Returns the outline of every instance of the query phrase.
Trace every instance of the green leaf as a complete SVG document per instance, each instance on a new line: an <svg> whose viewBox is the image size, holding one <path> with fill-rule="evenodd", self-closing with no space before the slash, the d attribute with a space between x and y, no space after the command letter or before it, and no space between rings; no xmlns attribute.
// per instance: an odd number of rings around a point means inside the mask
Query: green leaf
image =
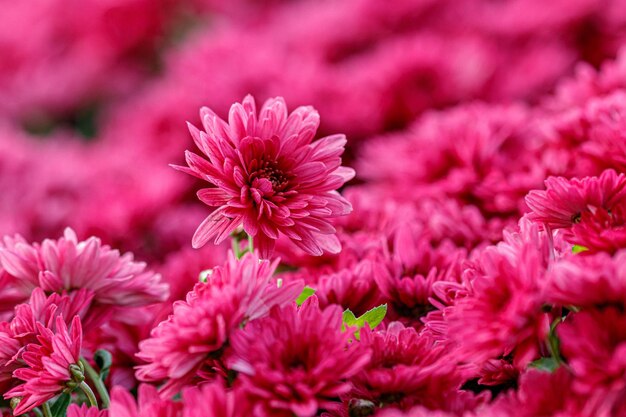
<svg viewBox="0 0 626 417"><path fill-rule="evenodd" d="M296 302L298 306L301 306L304 302L304 301L310 297L314 294L316 290L310 287L306 286L305 286L300 295L297 297Z"/></svg>
<svg viewBox="0 0 626 417"><path fill-rule="evenodd" d="M100 371L99 375L101 380L105 381L109 373L112 362L112 357L111 353L104 349L100 349L95 352L94 356L94 360L97 366L99 367Z"/></svg>
<svg viewBox="0 0 626 417"><path fill-rule="evenodd" d="M52 417L65 417L67 409L71 401L71 395L68 393L64 393L59 396L50 409Z"/></svg>
<svg viewBox="0 0 626 417"><path fill-rule="evenodd" d="M379 325L385 317L387 310L387 305L383 304L368 311L361 316L357 318L349 308L343 312L343 316L342 331L345 331L347 327L356 327L355 338L358 340L360 336L359 330L367 324L370 329L373 329Z"/></svg>
<svg viewBox="0 0 626 417"><path fill-rule="evenodd" d="M554 372L559 366L559 362L552 357L542 357L529 364L529 367L548 372Z"/></svg>
<svg viewBox="0 0 626 417"><path fill-rule="evenodd" d="M345 330L346 327L359 327L358 322L358 320L354 314L350 309L346 309L343 313L342 318L342 330Z"/></svg>
<svg viewBox="0 0 626 417"><path fill-rule="evenodd" d="M358 319L363 321L363 326L366 322L369 325L370 329L373 329L379 325L383 320L386 314L387 310L387 305L383 304L370 310Z"/></svg>
<svg viewBox="0 0 626 417"><path fill-rule="evenodd" d="M587 247L579 245L574 245L572 248L572 253L576 254L579 253L590 250Z"/></svg>

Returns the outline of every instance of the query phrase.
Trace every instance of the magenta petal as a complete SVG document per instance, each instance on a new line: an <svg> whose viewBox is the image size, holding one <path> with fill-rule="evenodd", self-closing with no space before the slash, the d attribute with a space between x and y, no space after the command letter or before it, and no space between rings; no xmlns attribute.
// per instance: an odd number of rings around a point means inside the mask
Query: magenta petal
<svg viewBox="0 0 626 417"><path fill-rule="evenodd" d="M210 240L230 227L231 227L232 219L224 216L223 213L224 209L220 208L209 215L200 225L195 232L192 241L192 246L195 248L200 248Z"/></svg>
<svg viewBox="0 0 626 417"><path fill-rule="evenodd" d="M210 206L220 206L227 203L230 198L228 194L224 190L217 188L205 188L198 191L197 194L198 197L201 201Z"/></svg>

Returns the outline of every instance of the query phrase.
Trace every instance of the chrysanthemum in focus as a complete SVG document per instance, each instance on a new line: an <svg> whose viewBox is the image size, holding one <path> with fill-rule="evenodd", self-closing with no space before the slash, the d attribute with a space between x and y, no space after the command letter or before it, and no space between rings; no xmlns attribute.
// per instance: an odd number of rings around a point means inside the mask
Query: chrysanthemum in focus
<svg viewBox="0 0 626 417"><path fill-rule="evenodd" d="M228 261L224 266L216 267L205 283L199 283L187 296L185 301L179 301L174 304L172 315L152 330L151 337L140 343L140 351L137 356L148 363L138 368L137 378L142 381L161 381L167 379L161 390L164 394L173 394L196 378L209 374L220 367L221 356L232 332L247 321L251 321L267 315L270 309L276 305L282 306L295 300L304 287L301 281L294 281L286 284L279 288L272 277L278 262L260 261L256 254L248 253L238 261L230 252Z"/></svg>
<svg viewBox="0 0 626 417"><path fill-rule="evenodd" d="M56 293L47 296L41 288L36 288L27 303L18 305L15 309L15 315L11 322L0 322L0 391L5 392L10 388L16 385L17 381L13 376L14 371L25 366L22 356L29 344L37 344L41 326L53 330L57 318L61 317L69 323L74 316L82 317L89 306L92 296L87 290L83 289L74 292L69 296L64 294L60 295Z"/></svg>
<svg viewBox="0 0 626 417"><path fill-rule="evenodd" d="M516 365L524 366L536 355L539 344L547 335L547 316L542 311L542 302L540 284L546 271L548 260L542 245L532 240L545 241L545 234L540 233L535 225L525 231L522 223L522 231L511 236L498 246L488 248L482 252L478 261L465 269L464 278L468 291L466 296L457 300L452 307L444 309L447 323L449 336L459 344L458 357L478 363L493 358L511 354ZM515 236L524 240L520 247L515 246Z"/></svg>
<svg viewBox="0 0 626 417"><path fill-rule="evenodd" d="M340 306L333 305L321 310L314 295L305 301L299 310L294 304L281 308L274 308L268 317L250 323L242 330L237 331L231 338L231 345L233 349L232 368L239 372L243 387L251 396L254 405L253 416L286 416L311 417L317 415L319 410L333 408L338 397L350 391L351 385L347 380L360 371L369 359L369 351L349 346L352 331L341 332L342 315Z"/></svg>
<svg viewBox="0 0 626 417"><path fill-rule="evenodd" d="M75 315L70 330L61 316L56 318L56 332L37 323L39 333L38 344L33 343L28 345L22 357L27 367L17 369L12 376L25 382L4 394L5 398L21 397L18 405L14 410L15 415L23 414L51 399L65 390L75 388L76 384L83 381L78 380L70 368L79 366L80 352L82 345L82 327L79 317Z"/></svg>
<svg viewBox="0 0 626 417"><path fill-rule="evenodd" d="M589 212L593 214L599 209L610 210L619 205L624 203L626 199L626 176L622 174L618 175L612 170L606 170L598 177L586 177L582 179L575 178L570 180L562 177L550 177L545 182L546 190L533 190L526 197L526 202L532 212L527 216L534 221L544 223L552 229L563 228L569 228L573 225L579 223L583 214Z"/></svg>
<svg viewBox="0 0 626 417"><path fill-rule="evenodd" d="M300 107L288 114L285 102L281 97L268 100L258 114L253 96L246 96L242 103L236 103L231 107L227 124L208 108L202 108L200 112L205 132L190 125L190 131L198 148L207 156L209 161L187 150L186 155L188 167L175 167L210 183L214 186L198 191L198 198L209 206L218 208L199 225L192 241L193 247L201 247L212 239L217 245L241 224L247 234L254 237L254 243L264 259L271 254L279 234L283 234L299 247L311 255L320 255L324 252L338 253L342 247L328 218L349 214L352 205L335 191L355 176L354 170L341 166L341 158L346 142L345 135L333 135L312 142L319 124L319 114L311 107Z"/></svg>
<svg viewBox="0 0 626 417"><path fill-rule="evenodd" d="M380 407L394 407L406 409L418 404L434 408L443 406L459 385L460 378L451 357L445 357L450 348L443 343L439 343L426 336L422 338L414 328L404 326L399 322L391 322L386 330L376 331L365 328L361 330L361 349L372 349L372 358L365 368L351 379L355 389L349 394L354 399L368 400Z"/></svg>
<svg viewBox="0 0 626 417"><path fill-rule="evenodd" d="M71 292L81 288L93 293L93 303L102 306L141 306L165 300L168 295L168 285L161 282L159 275L147 270L145 263L135 262L131 253L120 254L94 237L79 242L73 229L67 228L61 238L57 240L46 239L40 244L29 244L21 236L7 237L0 244L0 268L4 269L9 276L6 283L9 288L22 294L25 300L37 286L50 293Z"/></svg>

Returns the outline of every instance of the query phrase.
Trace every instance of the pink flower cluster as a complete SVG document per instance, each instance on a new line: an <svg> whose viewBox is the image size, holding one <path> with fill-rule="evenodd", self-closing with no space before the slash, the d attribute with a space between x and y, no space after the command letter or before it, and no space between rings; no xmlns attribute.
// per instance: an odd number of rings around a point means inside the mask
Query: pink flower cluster
<svg viewBox="0 0 626 417"><path fill-rule="evenodd" d="M7 2L0 18L0 415L57 417L358 417L618 417L626 415L626 4L625 0L513 0L502 2L483 0L269 0L36 0Z"/></svg>

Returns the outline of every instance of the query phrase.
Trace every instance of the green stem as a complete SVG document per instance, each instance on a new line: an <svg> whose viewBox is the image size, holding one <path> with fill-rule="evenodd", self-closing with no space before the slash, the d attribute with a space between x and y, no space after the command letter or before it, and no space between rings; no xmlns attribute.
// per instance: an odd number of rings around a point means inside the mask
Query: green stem
<svg viewBox="0 0 626 417"><path fill-rule="evenodd" d="M558 338L556 334L556 327L562 320L560 317L551 323L550 330L548 336L548 347L552 357L558 365L562 365L564 363L562 358L561 358Z"/></svg>
<svg viewBox="0 0 626 417"><path fill-rule="evenodd" d="M38 408L34 408L32 411L34 412L37 417L43 417L42 411Z"/></svg>
<svg viewBox="0 0 626 417"><path fill-rule="evenodd" d="M91 406L94 407L98 407L97 399L96 399L95 395L91 389L88 385L88 384L83 381L78 385L87 397Z"/></svg>
<svg viewBox="0 0 626 417"><path fill-rule="evenodd" d="M233 236L232 239L231 244L232 242L232 249L236 259L240 259L241 258L240 249L239 240L237 236Z"/></svg>
<svg viewBox="0 0 626 417"><path fill-rule="evenodd" d="M52 415L50 407L48 403L49 402L46 402L42 404L42 408L44 417L52 417Z"/></svg>
<svg viewBox="0 0 626 417"><path fill-rule="evenodd" d="M81 357L81 362L85 369L86 373L92 382L96 389L99 395L104 409L108 408L110 403L110 398L107 390L104 384L99 375L88 362L88 361Z"/></svg>
<svg viewBox="0 0 626 417"><path fill-rule="evenodd" d="M244 232L242 232L235 234L231 235L232 237L232 250L234 254L237 259L240 259L248 252L252 253L254 250L253 237ZM247 238L247 245L245 249L241 251L241 242L240 237L244 234Z"/></svg>
<svg viewBox="0 0 626 417"><path fill-rule="evenodd" d="M248 252L253 253L254 251L253 238L251 235L247 235L248 240L248 244L247 248Z"/></svg>

